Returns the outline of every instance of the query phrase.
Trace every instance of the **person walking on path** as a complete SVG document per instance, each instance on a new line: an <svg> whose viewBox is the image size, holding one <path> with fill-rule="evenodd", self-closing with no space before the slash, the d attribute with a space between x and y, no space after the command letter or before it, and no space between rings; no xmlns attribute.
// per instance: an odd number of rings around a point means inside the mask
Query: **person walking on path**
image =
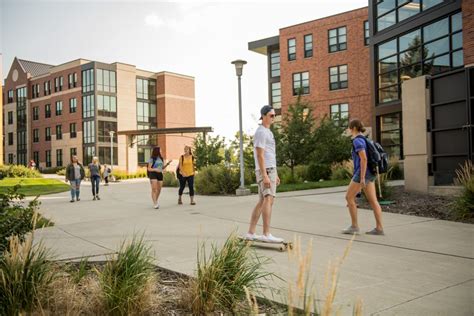
<svg viewBox="0 0 474 316"><path fill-rule="evenodd" d="M103 175L105 183L105 186L108 186L109 178L109 177L111 173L111 168L106 165L104 165L104 171Z"/></svg>
<svg viewBox="0 0 474 316"><path fill-rule="evenodd" d="M259 200L252 213L248 232L244 238L251 240L260 240L266 242L283 242L283 239L273 236L270 232L270 227L273 203L276 195L276 188L279 184L280 180L277 173L276 158L275 139L270 127L274 120L275 112L271 106L265 105L260 109L262 123L257 129L254 136L254 155L256 170L256 178L258 186ZM256 235L256 226L262 214L263 221L263 236Z"/></svg>
<svg viewBox="0 0 474 316"><path fill-rule="evenodd" d="M83 167L78 161L77 156L72 156L71 163L67 166L65 175L66 179L66 183L69 180L71 189L70 191L71 195L71 204L76 198L76 201L80 201L80 185L85 176L85 172Z"/></svg>
<svg viewBox="0 0 474 316"><path fill-rule="evenodd" d="M354 165L354 171L353 176L346 193L346 199L352 223L349 227L343 230L342 233L347 234L358 234L360 230L359 228L357 212L356 196L362 189L370 205L374 212L376 223L376 227L372 230L366 232L366 234L373 235L384 235L384 232L382 224L382 210L377 200L375 184L376 175L372 174L368 167L367 143L364 135L365 129L361 121L356 119L349 122L348 132L350 132L352 140L352 157Z"/></svg>
<svg viewBox="0 0 474 316"><path fill-rule="evenodd" d="M171 161L164 165L164 160L161 154L160 147L154 147L150 159L148 160L147 171L148 176L150 180L151 190L151 195L153 203L153 207L156 209L159 209L158 201L161 191L163 179L163 170L169 165Z"/></svg>
<svg viewBox="0 0 474 316"><path fill-rule="evenodd" d="M182 199L182 195L187 182L188 185L190 198L190 204L195 206L194 195L194 183L195 161L193 154L192 156L192 151L190 146L184 146L184 154L180 157L179 161L178 172L177 176L180 184L179 191L179 195L178 204L183 204Z"/></svg>
<svg viewBox="0 0 474 316"><path fill-rule="evenodd" d="M101 165L100 165L98 157L93 157L92 163L89 164L88 169L89 167L90 176L92 187L93 200L100 200L99 193L99 188L101 177Z"/></svg>

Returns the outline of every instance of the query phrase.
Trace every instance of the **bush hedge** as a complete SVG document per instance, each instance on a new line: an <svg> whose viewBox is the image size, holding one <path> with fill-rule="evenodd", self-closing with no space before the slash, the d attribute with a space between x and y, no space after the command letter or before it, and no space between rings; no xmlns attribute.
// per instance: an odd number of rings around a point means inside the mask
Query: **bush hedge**
<svg viewBox="0 0 474 316"><path fill-rule="evenodd" d="M321 163L311 163L308 167L308 180L313 181L327 180L330 178L331 174L331 169L330 165Z"/></svg>
<svg viewBox="0 0 474 316"><path fill-rule="evenodd" d="M239 169L234 168L230 168L222 165L211 165L206 167L201 168L199 172L195 176L195 183L196 191L200 194L208 195L229 194L235 194L236 189L240 186L240 176Z"/></svg>
<svg viewBox="0 0 474 316"><path fill-rule="evenodd" d="M179 182L177 178L176 179L176 175L174 172L166 171L163 174L163 186L166 187L179 187Z"/></svg>
<svg viewBox="0 0 474 316"><path fill-rule="evenodd" d="M9 177L18 178L41 178L42 176L38 170L28 168L22 165L2 165L4 166L0 166L0 179Z"/></svg>
<svg viewBox="0 0 474 316"><path fill-rule="evenodd" d="M47 168L42 168L40 169L41 173L46 174L55 174L62 169L65 169L65 167L49 167Z"/></svg>

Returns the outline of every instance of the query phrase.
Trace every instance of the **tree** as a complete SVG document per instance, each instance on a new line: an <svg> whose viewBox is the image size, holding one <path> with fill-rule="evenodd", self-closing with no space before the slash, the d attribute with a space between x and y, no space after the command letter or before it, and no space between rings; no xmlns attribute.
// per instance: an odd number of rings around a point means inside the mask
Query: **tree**
<svg viewBox="0 0 474 316"><path fill-rule="evenodd" d="M345 134L346 124L341 124L328 118L325 116L320 122L319 126L314 130L314 140L316 144L314 151L312 155L312 160L316 163L330 165L337 162L341 162L350 158L351 147L352 145L350 139Z"/></svg>
<svg viewBox="0 0 474 316"><path fill-rule="evenodd" d="M208 136L205 142L203 135L199 134L194 141L194 154L196 163L196 167L199 169L206 166L218 164L222 162L224 158L223 156L224 148L224 139L219 136L214 137Z"/></svg>
<svg viewBox="0 0 474 316"><path fill-rule="evenodd" d="M255 163L253 151L253 139L250 135L243 133L243 144L244 164L245 168L249 170L255 170ZM240 162L240 132L235 133L235 139L230 143L230 148L235 155L236 162L239 164Z"/></svg>
<svg viewBox="0 0 474 316"><path fill-rule="evenodd" d="M312 112L311 105L301 100L301 93L294 104L289 105L288 113L283 119L281 127L272 129L274 130L275 141L277 145L277 160L282 163L288 166L291 170L292 177L294 177L294 167L297 165L309 163L312 152L315 150L315 140L313 136L313 132L315 127L315 121Z"/></svg>

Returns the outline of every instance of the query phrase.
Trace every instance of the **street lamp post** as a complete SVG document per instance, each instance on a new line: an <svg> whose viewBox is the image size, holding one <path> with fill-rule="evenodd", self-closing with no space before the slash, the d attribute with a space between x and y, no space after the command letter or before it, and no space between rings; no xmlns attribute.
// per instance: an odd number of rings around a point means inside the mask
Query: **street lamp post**
<svg viewBox="0 0 474 316"><path fill-rule="evenodd" d="M247 62L243 60L236 60L231 63L235 65L236 73L238 80L238 90L239 112L239 129L240 151L240 187L236 191L236 195L246 195L250 194L250 190L246 189L244 183L244 170L243 147L243 139L242 116L242 110L241 87L241 79L243 67Z"/></svg>
<svg viewBox="0 0 474 316"><path fill-rule="evenodd" d="M111 170L113 170L113 137L115 132L113 131L109 131L110 137L110 142L111 158Z"/></svg>

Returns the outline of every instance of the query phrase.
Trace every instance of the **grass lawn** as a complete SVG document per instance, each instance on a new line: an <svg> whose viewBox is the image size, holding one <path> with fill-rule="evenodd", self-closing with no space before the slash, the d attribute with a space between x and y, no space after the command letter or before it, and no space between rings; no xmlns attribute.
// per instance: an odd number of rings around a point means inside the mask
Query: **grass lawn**
<svg viewBox="0 0 474 316"><path fill-rule="evenodd" d="M50 194L68 191L70 189L69 185L65 184L60 181L55 179L35 178L6 178L0 181L0 193L6 193L8 189L19 183L21 184L21 188L17 191L27 196L33 196Z"/></svg>
<svg viewBox="0 0 474 316"><path fill-rule="evenodd" d="M345 180L330 180L319 182L311 182L292 184L282 184L277 187L277 192L285 192L303 190L334 187L339 186L344 186L350 184L350 179ZM253 194L259 192L257 186L251 186L250 189Z"/></svg>

